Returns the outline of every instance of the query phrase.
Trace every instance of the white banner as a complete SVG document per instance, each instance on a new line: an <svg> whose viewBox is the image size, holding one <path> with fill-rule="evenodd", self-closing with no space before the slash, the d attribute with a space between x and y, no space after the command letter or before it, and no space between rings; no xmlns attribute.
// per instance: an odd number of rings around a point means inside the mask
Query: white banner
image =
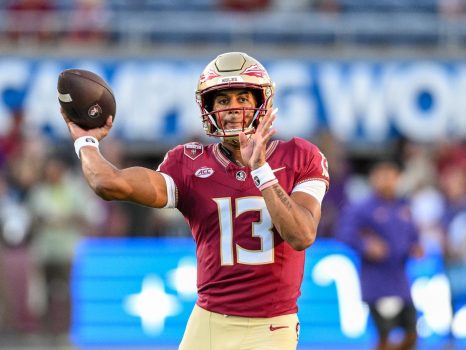
<svg viewBox="0 0 466 350"><path fill-rule="evenodd" d="M372 62L334 62L326 63L290 60L265 62L271 76L276 83L276 95L274 103L279 109L276 125L280 137L289 138L294 136L311 137L324 128L342 140L352 141L384 142L399 134L416 141L427 142L466 136L466 64L422 61L376 63ZM59 113L56 85L58 74L66 68L81 68L91 70L104 77L113 88L117 101L117 112L113 134L126 140L133 141L155 142L170 145L198 137L203 135L198 108L195 103L194 94L198 77L206 62L195 61L165 60L73 61L41 59L2 58L0 65L0 136L9 132L16 109L22 111L28 132L40 131L55 138L67 138L67 131Z"/></svg>

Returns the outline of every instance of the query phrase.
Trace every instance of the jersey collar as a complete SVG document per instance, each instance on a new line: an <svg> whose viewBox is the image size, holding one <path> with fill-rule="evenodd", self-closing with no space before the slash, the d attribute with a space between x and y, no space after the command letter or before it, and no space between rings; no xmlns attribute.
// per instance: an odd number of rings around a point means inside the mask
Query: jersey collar
<svg viewBox="0 0 466 350"><path fill-rule="evenodd" d="M226 168L227 167L231 164L231 165L238 166L227 157L221 149L221 147L219 143L218 143L213 146L213 152L214 156L220 164ZM267 147L266 152L266 160L269 160L268 159L278 146L279 142L278 140L273 140L275 141L271 141Z"/></svg>

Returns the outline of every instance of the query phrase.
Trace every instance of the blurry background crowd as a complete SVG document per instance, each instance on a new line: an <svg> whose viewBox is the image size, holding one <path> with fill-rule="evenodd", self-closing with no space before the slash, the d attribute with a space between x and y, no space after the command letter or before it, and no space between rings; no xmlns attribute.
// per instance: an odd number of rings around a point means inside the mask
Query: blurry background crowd
<svg viewBox="0 0 466 350"><path fill-rule="evenodd" d="M180 55L211 57L210 53L232 50L245 50L258 57L302 57L357 58L418 57L464 58L466 39L466 0L178 0L0 0L0 55L112 55L116 56L141 55L168 57ZM75 244L82 236L190 236L187 226L175 210L157 211L125 203L107 203L96 197L84 182L77 159L68 140L58 144L50 141L45 134L29 133L24 129L22 111L17 109L10 129L0 137L0 334L66 333L69 328L69 275ZM423 143L400 137L389 144L366 148L340 140L326 129L308 137L321 148L330 165L331 187L324 201L319 238L334 238L336 225L344 206L363 197L368 190L367 171L375 161L389 157L402 165L401 193L411 199L413 216L421 234L421 241L426 252L441 255L447 262L466 267L466 137ZM167 149L153 145L140 145L129 152L125 142L115 137L102 143L102 151L109 160L121 167L136 164L156 168ZM458 281L466 292L466 268ZM201 120L194 114L193 123Z"/></svg>
<svg viewBox="0 0 466 350"><path fill-rule="evenodd" d="M33 47L24 47L25 43L38 42L67 50L79 43L85 43L87 49L96 45L100 50L105 46L124 45L127 49L147 49L147 45L220 45L224 44L253 45L275 44L292 45L300 44L298 51L306 49L305 44L320 45L367 45L404 44L429 47L435 45L448 46L451 50L466 40L466 23L461 19L466 11L464 0L289 0L176 0L3 0L0 10L0 40L10 46L22 46L27 51Z"/></svg>

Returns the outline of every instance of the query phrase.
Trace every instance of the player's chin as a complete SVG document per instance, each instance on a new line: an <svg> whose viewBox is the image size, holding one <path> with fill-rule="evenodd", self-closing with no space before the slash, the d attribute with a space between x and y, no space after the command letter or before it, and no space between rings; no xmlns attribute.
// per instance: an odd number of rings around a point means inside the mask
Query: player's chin
<svg viewBox="0 0 466 350"><path fill-rule="evenodd" d="M240 146L239 135L233 135L231 136L225 136L221 138L222 142L222 143L231 145L232 146L236 148L239 148Z"/></svg>

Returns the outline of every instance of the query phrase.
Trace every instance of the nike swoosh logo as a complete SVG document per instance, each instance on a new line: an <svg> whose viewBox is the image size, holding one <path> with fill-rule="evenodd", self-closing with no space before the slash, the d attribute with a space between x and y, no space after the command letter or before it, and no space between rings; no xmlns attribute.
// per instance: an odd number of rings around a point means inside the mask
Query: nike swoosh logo
<svg viewBox="0 0 466 350"><path fill-rule="evenodd" d="M274 172L277 172L281 170L286 169L285 165L284 167L282 167L275 169L271 170Z"/></svg>
<svg viewBox="0 0 466 350"><path fill-rule="evenodd" d="M273 325L270 325L270 331L275 331L279 329L289 328L289 326L278 326L274 327Z"/></svg>

